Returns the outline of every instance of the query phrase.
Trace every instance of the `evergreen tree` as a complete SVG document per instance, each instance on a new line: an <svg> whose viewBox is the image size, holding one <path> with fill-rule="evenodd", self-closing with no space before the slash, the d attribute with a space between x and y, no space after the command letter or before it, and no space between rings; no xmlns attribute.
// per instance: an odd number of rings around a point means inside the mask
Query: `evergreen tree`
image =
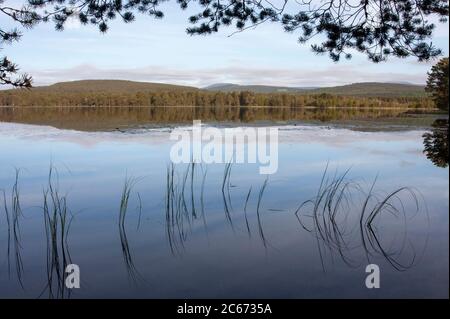
<svg viewBox="0 0 450 319"><path fill-rule="evenodd" d="M426 90L432 93L433 99L435 103L438 108L444 110L448 110L449 104L449 61L448 57L440 60L437 64L432 67L431 72L428 73L428 76Z"/></svg>

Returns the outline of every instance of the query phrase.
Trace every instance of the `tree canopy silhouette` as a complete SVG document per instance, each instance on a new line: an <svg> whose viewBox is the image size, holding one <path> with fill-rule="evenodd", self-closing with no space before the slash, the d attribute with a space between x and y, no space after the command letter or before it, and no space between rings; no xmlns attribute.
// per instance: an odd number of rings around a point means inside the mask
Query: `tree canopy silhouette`
<svg viewBox="0 0 450 319"><path fill-rule="evenodd" d="M427 82L426 91L431 92L435 103L438 108L444 110L448 110L449 106L449 61L448 57L440 60L437 64L432 67L431 72L428 73L428 77Z"/></svg>
<svg viewBox="0 0 450 319"><path fill-rule="evenodd" d="M437 119L432 125L432 130L423 134L424 153L432 162L434 164L439 167L446 168L449 163L449 149L448 140L449 126L448 119Z"/></svg>
<svg viewBox="0 0 450 319"><path fill-rule="evenodd" d="M333 61L337 61L343 56L349 60L353 50L365 53L372 62L384 61L390 56L402 57L415 56L419 61L428 60L441 54L441 50L432 45L431 38L435 25L429 21L430 16L437 16L441 22L447 21L448 13L448 0L273 0L176 0L182 10L195 5L199 12L189 17L189 22L193 25L187 28L187 33L192 35L213 33L225 26L233 26L237 33L266 22L273 22L281 24L285 31L299 34L299 42L304 43L319 35L318 40L310 46L315 53L327 53ZM134 21L136 14L144 14L163 19L164 14L159 8L162 3L171 0L23 0L23 7L10 7L5 4L5 0L0 0L0 15L7 16L25 29L32 27L38 23L52 21L57 30L63 30L65 22L70 18L76 18L83 24L92 24L97 26L101 32L106 32L112 19L120 18L126 23ZM31 87L31 76L25 75L14 78L18 71L17 65L4 58L0 71L0 83L21 87ZM0 49L7 43L19 40L22 34L18 29L6 30L0 26Z"/></svg>

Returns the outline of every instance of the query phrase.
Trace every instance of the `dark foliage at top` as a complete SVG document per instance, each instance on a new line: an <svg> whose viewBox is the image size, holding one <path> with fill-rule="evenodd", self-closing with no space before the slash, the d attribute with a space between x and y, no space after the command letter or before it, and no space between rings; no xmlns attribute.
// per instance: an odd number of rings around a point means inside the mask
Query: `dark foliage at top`
<svg viewBox="0 0 450 319"><path fill-rule="evenodd" d="M351 49L365 53L372 62L384 61L389 56L403 57L415 56L420 62L437 56L442 52L429 41L435 26L427 19L431 16L436 16L442 21L447 21L448 11L448 0L300 0L296 1L278 0L278 4L267 0L177 0L182 10L190 6L196 6L200 12L191 16L188 21L193 25L186 30L190 34L206 34L217 32L222 26L233 26L239 32L266 22L280 23L286 32L297 32L301 43L307 42L317 35L321 35L318 43L311 44L315 53L328 53L331 59L337 61L342 57L351 58ZM9 17L23 28L30 28L39 22L53 21L57 30L63 30L65 22L70 18L77 18L83 24L92 24L97 26L101 32L106 32L111 20L119 18L127 23L133 21L137 13L151 16L155 18L161 18L165 15L159 8L160 4L169 0L25 0L22 7L7 7L4 0L0 0L0 15ZM15 79L11 78L18 72L16 65L5 63L0 72L0 83L26 87L31 86L31 78L26 75ZM22 34L18 29L4 30L0 25L0 48L5 44L18 40Z"/></svg>
<svg viewBox="0 0 450 319"><path fill-rule="evenodd" d="M424 142L424 153L426 154L427 158L431 160L436 166L444 168L448 166L449 162L449 153L448 136L449 130L448 119L438 119L433 123L433 127L431 131L423 134Z"/></svg>
<svg viewBox="0 0 450 319"><path fill-rule="evenodd" d="M358 1L344 0L336 0L318 1L306 0L296 1L295 5L289 5L288 0L282 0L279 8L270 1L250 0L239 1L233 0L224 1L210 0L200 0L199 2L205 9L199 14L189 19L195 26L187 29L189 34L200 34L217 32L221 26L234 24L239 31L269 21L280 22L286 31L300 33L299 42L304 43L320 34L324 35L321 43L312 45L312 49L317 53L328 53L331 59L337 61L343 56L351 59L350 49L355 49L366 54L374 62L384 61L390 54L399 57L416 56L421 61L439 55L441 51L425 41L431 36L434 26L426 17L432 14L438 15L442 21L446 21L448 13L448 1L442 0L417 1L403 0L390 1L384 0L379 1L363 0ZM182 6L186 6L193 1L185 0L179 0Z"/></svg>
<svg viewBox="0 0 450 319"><path fill-rule="evenodd" d="M437 64L432 67L431 72L428 73L428 77L427 82L426 91L431 92L435 103L438 108L444 110L448 110L449 106L449 61L448 57L440 60Z"/></svg>

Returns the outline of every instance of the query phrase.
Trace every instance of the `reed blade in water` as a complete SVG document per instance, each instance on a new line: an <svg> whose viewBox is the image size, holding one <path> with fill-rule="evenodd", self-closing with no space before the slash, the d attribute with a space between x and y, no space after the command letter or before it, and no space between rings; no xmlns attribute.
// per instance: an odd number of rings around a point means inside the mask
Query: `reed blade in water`
<svg viewBox="0 0 450 319"><path fill-rule="evenodd" d="M222 195L224 206L225 215L233 231L234 231L234 227L231 215L231 205L230 184L230 179L231 169L232 163L230 162L225 165L225 168L222 183Z"/></svg>
<svg viewBox="0 0 450 319"><path fill-rule="evenodd" d="M131 279L135 282L143 279L135 266L133 257L128 240L127 235L125 223L131 191L137 182L137 180L131 177L126 177L122 192L120 203L119 214L119 233L121 245L123 259L130 279Z"/></svg>
<svg viewBox="0 0 450 319"><path fill-rule="evenodd" d="M250 187L245 200L244 209L244 215L246 224L247 232L249 236L250 238L251 236L251 232L247 215L247 207L250 196L251 195L252 187Z"/></svg>
<svg viewBox="0 0 450 319"><path fill-rule="evenodd" d="M6 219L7 229L7 254L8 274L9 279L11 275L11 224L11 220L8 206L6 197L6 193L5 190L2 190L3 196L3 205Z"/></svg>
<svg viewBox="0 0 450 319"><path fill-rule="evenodd" d="M71 289L68 289L65 284L65 272L67 265L72 264L72 259L70 253L68 238L69 232L74 216L69 210L67 202L67 195L61 195L59 190L58 175L56 170L51 166L49 170L47 189L43 191L43 210L44 224L46 239L47 266L46 268L47 282L41 294L48 290L48 297L63 299L71 296ZM54 171L56 175L54 178Z"/></svg>
<svg viewBox="0 0 450 319"><path fill-rule="evenodd" d="M261 188L258 196L257 209L256 211L257 215L258 226L259 234L265 248L266 250L267 248L267 241L263 230L260 212L260 207L264 192L268 182L268 178L266 178Z"/></svg>
<svg viewBox="0 0 450 319"><path fill-rule="evenodd" d="M204 192L206 179L207 173L207 168L205 168L204 171L201 184L201 193L200 197L201 209L202 218L206 235L208 238L209 240L209 237L207 225L205 210L204 201Z"/></svg>

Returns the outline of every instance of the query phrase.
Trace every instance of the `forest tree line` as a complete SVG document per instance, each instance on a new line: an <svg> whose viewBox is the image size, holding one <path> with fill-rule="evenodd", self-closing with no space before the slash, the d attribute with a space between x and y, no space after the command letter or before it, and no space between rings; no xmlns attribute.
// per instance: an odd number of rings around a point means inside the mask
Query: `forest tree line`
<svg viewBox="0 0 450 319"><path fill-rule="evenodd" d="M190 91L154 92L134 92L128 93L120 92L116 93L104 92L53 92L34 90L11 90L7 91L0 91L0 106L7 106L219 106L259 106L282 107L352 107L391 108L435 108L433 101L427 97L358 97L334 95L325 93L319 94L260 93L248 92L224 92Z"/></svg>

